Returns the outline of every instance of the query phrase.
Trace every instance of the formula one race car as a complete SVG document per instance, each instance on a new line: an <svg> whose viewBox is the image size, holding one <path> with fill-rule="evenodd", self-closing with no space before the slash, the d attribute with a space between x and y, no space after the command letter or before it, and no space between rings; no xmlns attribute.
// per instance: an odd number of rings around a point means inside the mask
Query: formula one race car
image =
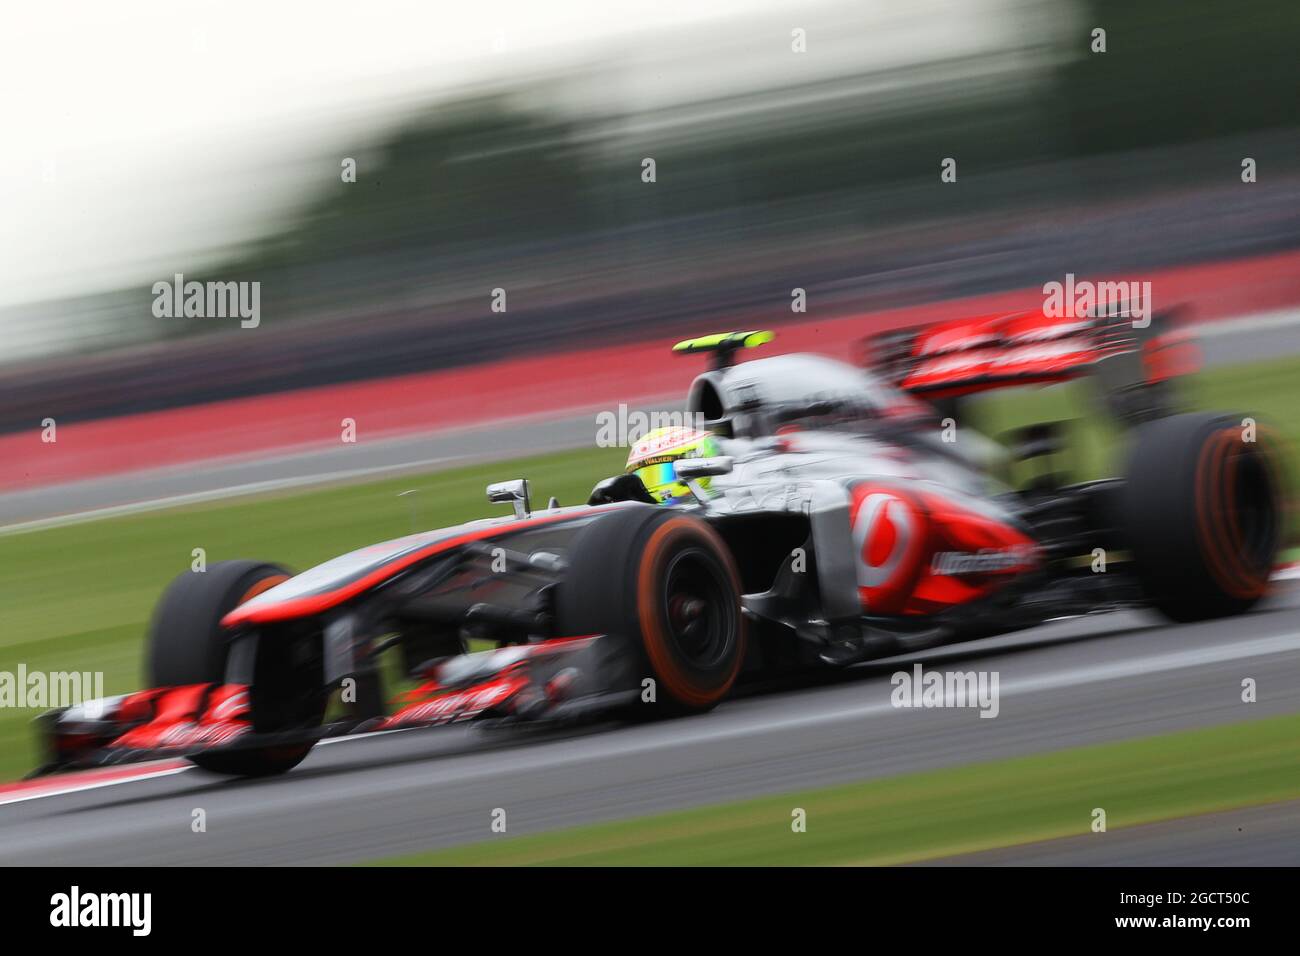
<svg viewBox="0 0 1300 956"><path fill-rule="evenodd" d="M1062 321L1039 315L980 318L880 337L872 342L872 371L812 354L786 354L735 364L738 350L770 340L771 333L729 333L683 342L676 351L713 357L688 394L691 425L647 435L633 452L631 471L599 482L584 506L533 509L526 479L490 485L488 500L513 506L514 513L366 547L296 575L275 564L233 560L176 578L161 597L148 634L148 690L43 715L50 770L177 754L213 771L241 775L283 773L327 735L485 720L501 723L565 721L593 715L677 714L712 709L747 675L853 663L1097 611L1144 605L1180 622L1243 613L1265 595L1283 531L1283 483L1268 432L1242 416L1175 412L1166 387L1188 344L1110 314ZM1127 459L1119 478L1072 483L1049 474L1016 487L997 477L1006 460L1031 460L1059 452L1062 433L1049 424L1021 430L1000 446L965 426L962 403L973 392L1008 384L1056 382L1086 374L1102 382L1110 408L1127 429ZM395 647L416 685L388 707L378 658Z"/></svg>

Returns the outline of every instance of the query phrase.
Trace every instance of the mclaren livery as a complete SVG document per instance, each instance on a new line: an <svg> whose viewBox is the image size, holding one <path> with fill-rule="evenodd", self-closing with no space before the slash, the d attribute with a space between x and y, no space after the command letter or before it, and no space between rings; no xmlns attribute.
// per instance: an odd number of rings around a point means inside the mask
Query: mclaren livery
<svg viewBox="0 0 1300 956"><path fill-rule="evenodd" d="M628 471L599 482L584 506L533 508L526 479L491 484L487 497L514 513L373 545L298 574L269 562L229 561L179 576L163 592L147 633L147 690L48 713L40 721L49 757L41 772L177 754L220 774L265 775L290 770L323 736L474 721L514 724L708 711L752 675L837 666L1032 626L1050 619L1140 605L1180 621L1244 613L1266 593L1282 530L1281 482L1268 431L1244 428L1241 416L1176 411L1172 379L1195 357L1159 315L1144 329L1120 313L1064 320L1035 314L979 318L879 336L868 342L867 369L808 353L736 361L742 349L769 341L771 333L727 333L680 343L678 353L706 353L712 361L689 390L688 406L704 428L655 436L630 458ZM1083 375L1097 379L1102 400L1125 433L1123 467L1115 477L1074 482L1050 466L1067 451L1064 428L1047 422L993 441L968 427L962 406L973 392L1008 385L1057 382ZM395 648L410 680L400 694L386 687L380 656Z"/></svg>

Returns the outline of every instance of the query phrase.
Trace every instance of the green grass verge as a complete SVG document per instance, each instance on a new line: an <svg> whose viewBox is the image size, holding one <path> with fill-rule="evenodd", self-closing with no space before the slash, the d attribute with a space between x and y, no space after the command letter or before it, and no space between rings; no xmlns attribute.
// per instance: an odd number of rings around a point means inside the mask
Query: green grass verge
<svg viewBox="0 0 1300 956"><path fill-rule="evenodd" d="M874 865L896 864L1075 835L1105 841L1107 834L1091 833L1094 807L1106 810L1108 831L1144 823L1300 797L1300 714L896 777L517 838L503 836L473 845L376 861L380 865ZM806 832L794 832L792 824L795 807L806 812ZM508 794L501 803L510 812ZM485 806L484 831L490 820Z"/></svg>
<svg viewBox="0 0 1300 956"><path fill-rule="evenodd" d="M972 410L978 429L995 436L1010 429L1042 421L1067 421L1072 425L1068 463L1083 478L1096 478L1115 474L1120 463L1116 459L1120 436L1116 427L1099 410L1096 383L1086 378L1052 387L995 391L979 396ZM1251 416L1273 428L1291 449L1300 444L1300 360L1293 356L1279 359L1209 370L1177 383L1179 400L1188 406Z"/></svg>

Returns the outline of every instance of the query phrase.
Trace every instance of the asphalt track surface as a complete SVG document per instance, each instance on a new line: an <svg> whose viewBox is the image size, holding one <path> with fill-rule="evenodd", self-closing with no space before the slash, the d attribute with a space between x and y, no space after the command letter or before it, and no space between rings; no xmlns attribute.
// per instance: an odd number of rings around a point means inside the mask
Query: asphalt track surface
<svg viewBox="0 0 1300 956"><path fill-rule="evenodd" d="M0 862L8 864L336 864L492 839L492 810L505 808L511 836L677 809L1300 711L1300 588L1285 583L1277 597L1255 614L1225 622L1174 626L1141 612L1114 613L1055 623L1021 633L859 667L819 686L786 687L736 698L707 715L642 725L604 725L577 732L544 735L466 727L409 731L342 740L319 747L299 768L278 779L231 781L192 768L164 776L0 805ZM1286 805L1265 810L1241 833L1212 818L1189 818L1143 834L1114 831L1102 842L1052 841L991 856L987 862L1138 864L1169 861L1243 864L1300 862L1300 813ZM991 720L970 709L901 710L890 705L890 674L913 661L947 669L998 671L1001 711ZM1087 807L1106 804L1104 780L1080 798ZM1258 680L1258 703L1241 702L1241 680ZM191 832L194 809L206 813L207 833ZM1079 825L1085 836L1090 819L1084 812Z"/></svg>
<svg viewBox="0 0 1300 956"><path fill-rule="evenodd" d="M248 460L222 461L99 478L0 494L0 533L66 522L69 514L87 518L248 494L256 494L329 483L379 479L407 473L418 473L510 457L524 457L592 446L597 427L594 409L591 414L546 421L523 420L430 435L410 435ZM671 401L655 408L671 408Z"/></svg>

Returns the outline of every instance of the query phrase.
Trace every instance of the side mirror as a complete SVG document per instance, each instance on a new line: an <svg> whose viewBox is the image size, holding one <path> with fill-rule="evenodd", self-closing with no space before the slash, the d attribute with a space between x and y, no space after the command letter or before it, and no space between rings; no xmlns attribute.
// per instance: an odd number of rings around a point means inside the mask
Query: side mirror
<svg viewBox="0 0 1300 956"><path fill-rule="evenodd" d="M489 484L486 489L487 499L492 503L511 503L517 518L523 518L531 512L529 493L528 479L516 479Z"/></svg>
<svg viewBox="0 0 1300 956"><path fill-rule="evenodd" d="M674 469L676 476L684 481L719 475L728 474L733 470L734 458L729 456L720 456L709 458L681 459L674 462Z"/></svg>

